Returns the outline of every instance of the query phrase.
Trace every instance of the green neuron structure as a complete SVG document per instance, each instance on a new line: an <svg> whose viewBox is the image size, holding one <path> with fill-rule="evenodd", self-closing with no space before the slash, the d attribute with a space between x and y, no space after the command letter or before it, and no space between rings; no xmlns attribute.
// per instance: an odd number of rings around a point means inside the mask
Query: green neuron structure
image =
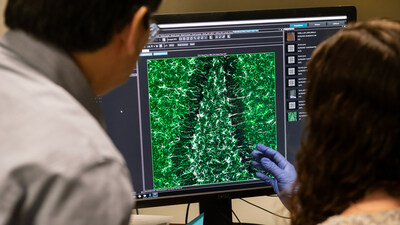
<svg viewBox="0 0 400 225"><path fill-rule="evenodd" d="M243 54L221 56L156 59L148 60L149 88L154 187L158 189L185 186L231 182L255 179L250 164L252 158L250 153L259 142L276 149L276 117L275 94L275 53L267 53Z"/></svg>

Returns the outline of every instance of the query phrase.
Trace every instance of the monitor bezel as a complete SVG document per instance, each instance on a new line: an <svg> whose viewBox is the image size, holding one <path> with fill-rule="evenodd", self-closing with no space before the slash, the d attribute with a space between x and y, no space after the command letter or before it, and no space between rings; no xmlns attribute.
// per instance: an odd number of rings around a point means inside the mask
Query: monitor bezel
<svg viewBox="0 0 400 225"><path fill-rule="evenodd" d="M357 20L357 9L353 6L334 6L332 7L306 8L276 9L265 10L243 11L215 12L197 13L173 14L160 14L154 15L153 19L156 23L163 24L169 24L187 22L203 22L214 21L212 22L225 21L264 19L297 18L304 17L333 16L343 15L347 16L349 23ZM268 195L273 195L274 192L271 186L267 186L262 182L252 182L249 187L243 188L238 188L222 190L201 190L193 193L189 193L153 198L148 198L136 199L136 208L141 208L180 204L204 201L204 200L223 199L231 199L245 197L263 196Z"/></svg>
<svg viewBox="0 0 400 225"><path fill-rule="evenodd" d="M195 13L173 14L157 14L153 16L153 20L158 23L161 24L182 23L182 21L193 22L218 21L237 20L268 19L293 18L306 17L329 16L340 15L344 15L348 16L348 21L357 21L357 12L356 7L352 6L333 6L331 7L303 8L277 9L256 10L250 11L223 11L211 12Z"/></svg>

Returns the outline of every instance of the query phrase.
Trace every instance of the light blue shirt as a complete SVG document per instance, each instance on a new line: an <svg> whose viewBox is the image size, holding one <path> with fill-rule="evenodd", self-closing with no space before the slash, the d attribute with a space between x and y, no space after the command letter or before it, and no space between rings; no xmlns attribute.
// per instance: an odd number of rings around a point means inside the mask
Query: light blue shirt
<svg viewBox="0 0 400 225"><path fill-rule="evenodd" d="M95 102L95 97L85 77L71 58L65 53L39 41L20 31L10 31L0 39L0 225L12 224L17 225L33 224L48 225L90 225L114 225L127 224L133 205L132 188L129 174L123 158L105 132L101 124L102 120L100 109Z"/></svg>

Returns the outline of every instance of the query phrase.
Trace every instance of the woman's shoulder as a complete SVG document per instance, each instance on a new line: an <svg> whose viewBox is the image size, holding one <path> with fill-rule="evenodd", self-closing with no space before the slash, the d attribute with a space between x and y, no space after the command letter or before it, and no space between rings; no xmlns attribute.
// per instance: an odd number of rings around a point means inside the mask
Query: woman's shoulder
<svg viewBox="0 0 400 225"><path fill-rule="evenodd" d="M374 213L368 213L358 214L346 216L339 215L330 217L325 221L319 224L320 225L383 225L381 224L388 225L396 225L400 224L400 208L397 208L399 209L385 211Z"/></svg>

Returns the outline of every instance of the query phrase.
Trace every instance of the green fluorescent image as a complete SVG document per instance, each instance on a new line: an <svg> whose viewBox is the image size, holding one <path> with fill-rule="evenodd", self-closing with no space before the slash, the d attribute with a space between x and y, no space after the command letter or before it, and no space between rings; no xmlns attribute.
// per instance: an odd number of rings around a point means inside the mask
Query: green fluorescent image
<svg viewBox="0 0 400 225"><path fill-rule="evenodd" d="M275 52L243 54L221 56L153 59L147 61L149 85L151 138L153 165L154 189L159 189L186 186L232 182L256 179L251 164L252 158L251 153L255 148L256 144L261 143L276 149L275 61Z"/></svg>

